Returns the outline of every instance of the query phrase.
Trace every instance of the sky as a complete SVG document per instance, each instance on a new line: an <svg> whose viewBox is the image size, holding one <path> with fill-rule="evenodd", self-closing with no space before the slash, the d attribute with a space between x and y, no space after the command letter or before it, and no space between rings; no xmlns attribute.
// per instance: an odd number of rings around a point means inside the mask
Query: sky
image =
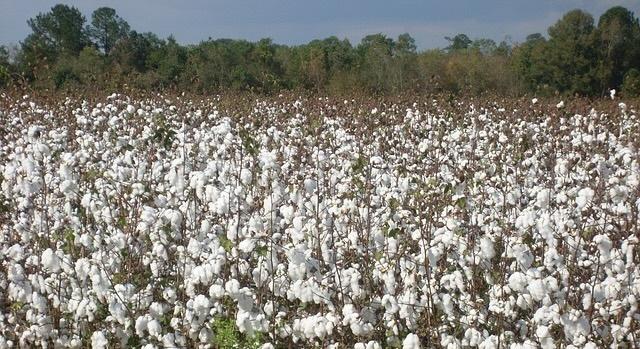
<svg viewBox="0 0 640 349"><path fill-rule="evenodd" d="M163 38L173 34L179 43L190 44L213 38L230 38L254 41L270 36L276 43L292 45L300 44L334 35L342 39L347 38L355 45L367 34L383 33L394 38L405 32L411 34L420 50L447 47L446 35L452 37L459 33L465 33L472 39L489 38L499 42L503 40L522 42L528 34L539 32L545 34L547 29L568 11L577 8L585 10L594 16L596 23L599 16L610 7L621 5L640 15L640 0L442 0L438 1L422 0L319 0L315 1L289 0L116 0L110 1L88 0L0 0L0 44L17 44L30 33L27 20L59 3L76 6L89 21L94 9L104 6L112 7L138 32L152 31Z"/></svg>

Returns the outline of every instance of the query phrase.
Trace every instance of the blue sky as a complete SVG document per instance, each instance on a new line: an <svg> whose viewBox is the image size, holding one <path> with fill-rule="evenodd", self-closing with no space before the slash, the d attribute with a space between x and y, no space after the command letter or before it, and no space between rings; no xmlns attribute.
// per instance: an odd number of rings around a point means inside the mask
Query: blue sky
<svg viewBox="0 0 640 349"><path fill-rule="evenodd" d="M575 8L581 8L591 13L597 22L598 17L611 6L622 5L640 15L640 0L454 0L434 1L402 0L320 0L316 1L288 0L236 0L232 1L212 0L118 0L108 1L86 0L0 0L0 45L20 42L30 31L25 21L40 12L45 12L59 2L78 7L89 20L92 10L102 6L112 7L138 32L151 31L163 37L173 34L180 43L197 43L208 38L239 38L253 40L270 36L276 43L299 44L333 35L351 40L355 45L365 34L382 33L395 37L407 31L415 38L419 49L425 49L446 46L445 36L453 36L458 33L465 33L472 38L489 38L499 41L509 37L515 42L520 42L529 34L537 32L546 33L546 29L568 11Z"/></svg>

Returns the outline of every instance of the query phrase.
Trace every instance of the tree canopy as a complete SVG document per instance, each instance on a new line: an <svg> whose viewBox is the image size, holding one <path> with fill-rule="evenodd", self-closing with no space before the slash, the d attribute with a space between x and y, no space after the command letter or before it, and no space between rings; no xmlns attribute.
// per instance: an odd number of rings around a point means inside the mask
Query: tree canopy
<svg viewBox="0 0 640 349"><path fill-rule="evenodd" d="M418 51L415 39L407 32L394 38L382 33L367 35L357 44L334 36L295 46L280 45L267 38L255 42L227 39L210 39L194 45L181 45L173 37L161 38L153 33L136 32L112 7L100 7L90 15L90 24L76 7L60 4L27 20L31 32L21 43L18 51L9 58L7 49L0 46L0 86L27 82L37 88L112 88L124 85L147 89L176 88L201 92L219 91L224 89L245 90L268 93L286 89L306 89L316 91L383 93L416 92L484 93L489 92L511 95L527 93L540 94L564 93L597 96L607 95L609 89L616 88L629 95L640 94L640 25L637 17L626 8L618 6L610 8L597 21L588 13L578 9L568 12L548 29L546 36L540 33L529 34L523 43L514 43L508 38L500 42L487 38L473 38L463 33L445 37L448 45L442 49Z"/></svg>

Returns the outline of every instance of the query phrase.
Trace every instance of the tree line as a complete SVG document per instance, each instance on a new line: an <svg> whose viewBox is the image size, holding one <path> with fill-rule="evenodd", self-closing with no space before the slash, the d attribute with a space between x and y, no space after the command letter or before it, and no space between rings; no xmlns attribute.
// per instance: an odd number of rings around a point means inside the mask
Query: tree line
<svg viewBox="0 0 640 349"><path fill-rule="evenodd" d="M449 44L446 48L417 51L414 38L407 33L394 38L381 34L367 35L356 46L335 36L295 46L280 45L267 38L255 42L227 39L209 39L195 45L181 45L172 37L163 39L150 32L138 33L112 8L102 7L94 11L89 22L77 8L60 4L26 21L32 32L16 47L0 46L0 86L26 86L39 89L107 89L129 87L143 89L159 90L172 88L196 92L215 92L229 89L267 93L290 89L343 93L348 92L385 93L417 92L436 93L442 92L477 94L489 92L505 95L532 93L540 95L563 94L590 96L602 96L614 88L629 96L640 96L640 27L638 18L626 8L617 6L609 9L596 22L590 14L578 9L570 11L549 28L547 36L537 33L529 35L523 43L497 42L490 39L471 39L465 33L446 38Z"/></svg>

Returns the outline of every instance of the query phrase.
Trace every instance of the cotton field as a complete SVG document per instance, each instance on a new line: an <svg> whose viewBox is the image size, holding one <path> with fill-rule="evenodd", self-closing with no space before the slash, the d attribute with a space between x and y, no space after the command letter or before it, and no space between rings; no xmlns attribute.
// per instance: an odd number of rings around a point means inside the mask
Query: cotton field
<svg viewBox="0 0 640 349"><path fill-rule="evenodd" d="M53 102L33 97L1 95L0 104L0 348L127 348L460 348L636 348L640 342L640 217L640 122L633 107L615 99L597 106L556 100L495 101L443 98L390 102L283 96L230 103L221 97L199 98L113 95L88 102L69 98Z"/></svg>

